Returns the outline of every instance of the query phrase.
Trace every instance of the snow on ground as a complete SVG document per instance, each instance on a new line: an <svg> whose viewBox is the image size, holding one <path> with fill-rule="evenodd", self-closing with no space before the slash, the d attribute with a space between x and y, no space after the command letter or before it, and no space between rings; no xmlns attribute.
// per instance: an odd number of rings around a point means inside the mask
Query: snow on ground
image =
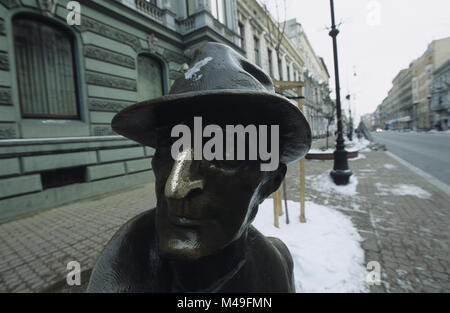
<svg viewBox="0 0 450 313"><path fill-rule="evenodd" d="M431 195L428 191L426 191L419 187L414 185L403 184L393 185L395 186L390 185L386 185L381 183L376 183L375 185L379 192L376 194L382 196L391 194L399 196L403 196L408 195L415 196L422 199L428 199L432 196Z"/></svg>
<svg viewBox="0 0 450 313"><path fill-rule="evenodd" d="M358 194L356 190L358 182L357 177L354 175L350 176L350 180L348 185L342 186L335 185L331 177L329 171L326 172L319 175L311 178L311 186L313 189L327 193L336 193L345 195L350 196L354 196Z"/></svg>
<svg viewBox="0 0 450 313"><path fill-rule="evenodd" d="M368 292L366 281L367 272L364 266L364 252L360 245L361 238L349 217L336 210L308 201L306 203L306 223L299 223L300 202L288 201L288 207L290 215L291 223L285 224L283 215L280 219L280 229L276 228L273 224L273 199L266 199L260 206L253 225L265 235L280 238L288 247L294 260L294 273L297 292Z"/></svg>
<svg viewBox="0 0 450 313"><path fill-rule="evenodd" d="M319 149L310 149L308 152L308 153L313 154L330 154L334 153L335 149L334 148L331 148L327 149L323 149L325 150Z"/></svg>
<svg viewBox="0 0 450 313"><path fill-rule="evenodd" d="M362 139L355 139L352 141L345 140L345 148L348 152L357 151L372 151L367 147L370 145L370 141L369 141L364 138L360 138ZM330 154L334 153L335 149L335 147L331 147L333 148L323 149L310 149L307 153L314 154Z"/></svg>
<svg viewBox="0 0 450 313"><path fill-rule="evenodd" d="M362 150L366 148L370 145L370 141L369 141L364 138L360 138L360 139L357 138L352 141L351 141L346 140L345 143L347 152L348 151L358 151Z"/></svg>
<svg viewBox="0 0 450 313"><path fill-rule="evenodd" d="M365 159L366 157L364 154L360 153L357 154L359 155L355 158L349 158L348 160L352 161L361 159Z"/></svg>

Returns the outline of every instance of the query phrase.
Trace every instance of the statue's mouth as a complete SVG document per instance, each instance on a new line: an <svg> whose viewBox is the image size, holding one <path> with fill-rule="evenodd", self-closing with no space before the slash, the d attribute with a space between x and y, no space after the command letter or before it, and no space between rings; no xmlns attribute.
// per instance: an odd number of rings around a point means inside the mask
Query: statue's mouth
<svg viewBox="0 0 450 313"><path fill-rule="evenodd" d="M181 199L183 200L171 201L168 206L167 215L169 222L174 225L186 227L197 227L204 226L213 222L213 220L209 217L204 216L199 210L191 210L189 206L194 204L186 199Z"/></svg>
<svg viewBox="0 0 450 313"><path fill-rule="evenodd" d="M169 213L168 217L169 221L173 224L177 226L188 227L199 227L204 226L213 222L213 220L209 219L205 219L189 218L184 216L170 215Z"/></svg>

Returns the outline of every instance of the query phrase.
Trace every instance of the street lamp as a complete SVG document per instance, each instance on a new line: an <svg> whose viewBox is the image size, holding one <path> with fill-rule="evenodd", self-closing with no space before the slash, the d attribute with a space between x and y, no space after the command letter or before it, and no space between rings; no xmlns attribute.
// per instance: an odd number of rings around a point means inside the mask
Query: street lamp
<svg viewBox="0 0 450 313"><path fill-rule="evenodd" d="M334 4L333 0L330 0L331 16L332 25L329 34L332 38L333 42L334 66L335 70L335 78L336 100L337 123L338 131L338 136L336 140L336 149L334 152L334 165L333 169L330 173L333 180L336 185L348 185L350 177L353 173L348 166L347 152L345 149L343 134L342 120L341 111L340 90L338 66L337 45L337 40L336 38L340 31L336 27L335 23L334 8Z"/></svg>

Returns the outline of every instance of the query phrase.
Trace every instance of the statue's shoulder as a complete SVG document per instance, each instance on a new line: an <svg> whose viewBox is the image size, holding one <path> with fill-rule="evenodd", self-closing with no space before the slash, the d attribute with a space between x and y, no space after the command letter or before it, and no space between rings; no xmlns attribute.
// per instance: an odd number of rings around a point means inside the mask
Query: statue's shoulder
<svg viewBox="0 0 450 313"><path fill-rule="evenodd" d="M258 264L257 266L259 271L271 274L265 276L268 285L274 287L274 290L263 291L266 292L295 292L295 288L293 270L293 260L290 252L286 245L278 238L272 237L266 237L255 228L252 225L249 230L250 248L252 252L252 258L255 259ZM263 262L260 260L266 260Z"/></svg>
<svg viewBox="0 0 450 313"><path fill-rule="evenodd" d="M156 291L153 289L159 289L158 282L158 272L161 272L162 262L157 252L157 246L155 228L155 209L151 209L131 219L118 230L107 244L98 259L96 264L93 269L90 281L88 288L88 292L135 292Z"/></svg>

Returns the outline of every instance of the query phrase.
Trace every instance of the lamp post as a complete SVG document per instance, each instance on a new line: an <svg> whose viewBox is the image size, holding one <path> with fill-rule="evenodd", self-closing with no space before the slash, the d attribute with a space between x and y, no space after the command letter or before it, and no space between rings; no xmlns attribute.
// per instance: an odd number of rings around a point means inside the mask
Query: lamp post
<svg viewBox="0 0 450 313"><path fill-rule="evenodd" d="M335 23L334 8L334 4L333 0L330 0L331 16L332 25L329 34L332 38L333 42L334 66L335 72L336 105L338 136L336 140L336 149L334 152L334 165L333 169L330 173L333 180L336 185L348 185L350 177L353 173L351 171L348 166L347 152L345 149L343 134L342 120L341 111L340 90L339 77L338 65L337 44L337 40L336 38L340 31L336 27Z"/></svg>
<svg viewBox="0 0 450 313"><path fill-rule="evenodd" d="M351 105L350 100L351 96L349 93L346 97L347 101L348 99L349 113L349 119L348 128L348 132L347 136L350 141L352 141L353 131L353 122L352 118Z"/></svg>

